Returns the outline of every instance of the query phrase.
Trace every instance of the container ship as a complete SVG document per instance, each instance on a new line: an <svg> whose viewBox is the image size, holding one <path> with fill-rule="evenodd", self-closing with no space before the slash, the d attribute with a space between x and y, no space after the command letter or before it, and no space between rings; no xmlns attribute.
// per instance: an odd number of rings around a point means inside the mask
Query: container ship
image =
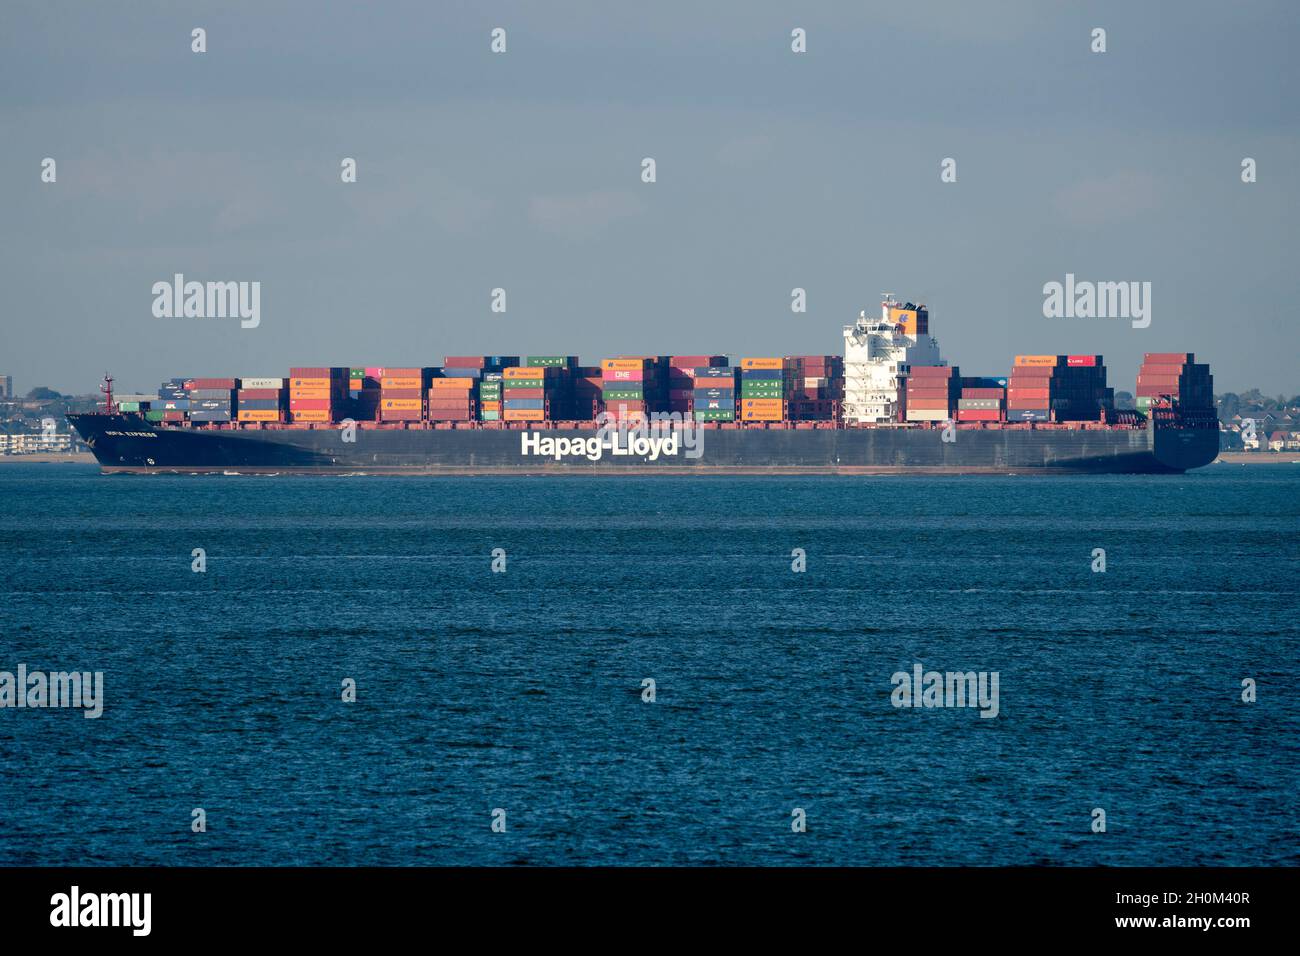
<svg viewBox="0 0 1300 956"><path fill-rule="evenodd" d="M1101 355L1017 355L1007 376L967 376L943 359L925 307L884 295L878 319L863 313L843 330L844 354L764 357L621 355L584 367L576 355L446 356L441 367L295 367L287 377L170 378L153 394L115 397L106 375L103 412L67 416L108 473L599 474L1181 473L1214 461L1220 447L1210 370L1190 353L1147 353L1137 379L1135 410L1117 410Z"/></svg>

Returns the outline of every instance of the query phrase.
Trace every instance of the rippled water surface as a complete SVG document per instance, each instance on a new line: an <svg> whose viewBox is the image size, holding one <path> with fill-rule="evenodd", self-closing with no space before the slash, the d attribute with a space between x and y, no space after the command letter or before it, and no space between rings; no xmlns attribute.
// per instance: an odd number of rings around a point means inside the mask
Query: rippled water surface
<svg viewBox="0 0 1300 956"><path fill-rule="evenodd" d="M1295 592L1300 562L1300 466L1212 466L1183 477L831 478L558 478L102 477L92 466L8 464L0 467L0 669L103 671L106 703L98 720L67 710L0 709L0 863L275 864L1298 864L1300 630ZM975 709L895 709L890 675L919 663L928 669L999 672L999 716L982 720ZM193 808L207 811L207 833L190 832ZM1258 702L1241 702L1243 678L1258 682ZM1107 811L1107 833L1091 833L1094 807ZM791 832L792 809L807 811L807 833ZM207 573L191 572L192 549L206 550ZM1092 573L1093 548L1106 549L1107 572ZM805 549L807 572L792 573L792 549ZM505 809L506 833L491 832L493 809ZM345 678L357 681L356 703L340 700ZM643 679L654 678L658 700L642 702ZM490 570L495 548L505 549L506 573Z"/></svg>

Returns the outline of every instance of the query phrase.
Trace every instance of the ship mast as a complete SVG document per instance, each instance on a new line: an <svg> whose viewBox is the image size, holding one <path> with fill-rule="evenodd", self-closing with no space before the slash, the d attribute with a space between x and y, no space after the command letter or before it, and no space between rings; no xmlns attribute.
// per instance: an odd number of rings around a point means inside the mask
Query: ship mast
<svg viewBox="0 0 1300 956"><path fill-rule="evenodd" d="M102 403L105 413L111 415L116 414L117 411L116 404L113 399L113 392L112 388L114 379L106 371L103 382L100 386L100 391L106 396Z"/></svg>

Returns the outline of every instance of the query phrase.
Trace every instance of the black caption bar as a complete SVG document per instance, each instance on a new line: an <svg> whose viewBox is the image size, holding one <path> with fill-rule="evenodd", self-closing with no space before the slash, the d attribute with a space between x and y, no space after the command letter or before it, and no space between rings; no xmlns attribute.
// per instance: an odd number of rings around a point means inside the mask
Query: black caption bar
<svg viewBox="0 0 1300 956"><path fill-rule="evenodd" d="M1296 870L1155 868L1113 869L720 869L182 868L0 868L0 921L7 940L37 936L52 940L75 933L79 942L116 937L123 941L214 942L274 939L332 942L375 938L374 933L472 931L486 939L560 933L567 939L611 939L603 933L659 933L667 923L681 928L693 919L740 939L800 928L866 934L909 927L972 926L1001 940L1039 937L1043 934L1185 939L1191 934L1230 944L1244 933L1282 929L1287 895L1294 890Z"/></svg>

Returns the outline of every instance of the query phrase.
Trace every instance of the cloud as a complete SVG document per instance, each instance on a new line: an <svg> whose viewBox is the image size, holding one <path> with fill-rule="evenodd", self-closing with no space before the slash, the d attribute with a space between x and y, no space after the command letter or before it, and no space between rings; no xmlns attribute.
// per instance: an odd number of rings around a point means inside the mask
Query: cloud
<svg viewBox="0 0 1300 956"><path fill-rule="evenodd" d="M1067 221L1080 226L1097 226L1130 220L1159 206L1159 187L1154 177L1147 173L1134 171L1119 171L1109 176L1084 180L1057 193L1053 198L1053 206Z"/></svg>
<svg viewBox="0 0 1300 956"><path fill-rule="evenodd" d="M570 239L588 239L597 236L618 220L638 215L645 210L645 205L639 198L627 192L597 190L585 193L563 196L536 197L531 200L529 213L532 221L540 229Z"/></svg>

